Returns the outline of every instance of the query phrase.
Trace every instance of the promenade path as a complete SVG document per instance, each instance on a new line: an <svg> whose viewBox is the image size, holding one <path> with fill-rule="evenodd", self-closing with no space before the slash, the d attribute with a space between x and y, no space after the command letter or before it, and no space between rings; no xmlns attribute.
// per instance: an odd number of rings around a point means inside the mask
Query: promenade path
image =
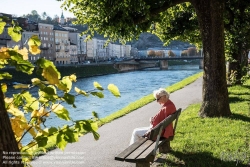
<svg viewBox="0 0 250 167"><path fill-rule="evenodd" d="M126 148L128 147L131 135L134 128L148 126L149 124L149 118L157 113L161 106L155 101L128 114L107 124L106 124L99 128L98 132L100 135L100 139L96 142L91 134L87 134L79 139L79 142L71 144L68 144L64 151L57 149L51 151L47 154L39 157L36 160L32 161L32 167L54 167L58 166L63 167L135 167L134 163L123 162L114 160L114 157ZM188 85L181 89L170 94L170 99L176 104L176 108L180 108L184 109L191 104L197 103L201 102L202 98L202 76L194 82ZM177 128L177 134L178 132L178 126Z"/></svg>

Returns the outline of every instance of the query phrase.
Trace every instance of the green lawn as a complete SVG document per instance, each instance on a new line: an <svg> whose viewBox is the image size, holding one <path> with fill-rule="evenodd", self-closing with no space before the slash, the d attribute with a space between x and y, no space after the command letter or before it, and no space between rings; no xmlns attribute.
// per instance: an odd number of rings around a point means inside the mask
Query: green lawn
<svg viewBox="0 0 250 167"><path fill-rule="evenodd" d="M206 167L221 167L250 166L250 94L250 79L242 86L235 86L229 87L229 97L232 116L225 118L199 118L198 113L200 108L200 104L195 104L190 106L185 110L182 113L179 119L174 141L171 142L172 151L168 154L167 154L163 160L166 167L175 166Z"/></svg>

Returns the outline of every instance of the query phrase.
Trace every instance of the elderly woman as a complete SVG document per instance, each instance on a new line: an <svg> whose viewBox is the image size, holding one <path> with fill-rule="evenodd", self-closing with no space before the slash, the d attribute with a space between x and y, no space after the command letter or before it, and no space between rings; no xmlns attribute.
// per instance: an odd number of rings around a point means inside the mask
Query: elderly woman
<svg viewBox="0 0 250 167"><path fill-rule="evenodd" d="M143 127L134 129L130 142L130 145L137 141L141 137L147 137L149 134L151 129L153 128L163 120L170 115L176 111L176 108L174 104L169 98L170 95L169 94L165 89L161 88L159 89L154 91L153 94L157 102L162 106L160 110L155 116L150 118L150 126L146 127ZM174 135L173 132L173 127L172 123L164 129L161 137L167 138Z"/></svg>

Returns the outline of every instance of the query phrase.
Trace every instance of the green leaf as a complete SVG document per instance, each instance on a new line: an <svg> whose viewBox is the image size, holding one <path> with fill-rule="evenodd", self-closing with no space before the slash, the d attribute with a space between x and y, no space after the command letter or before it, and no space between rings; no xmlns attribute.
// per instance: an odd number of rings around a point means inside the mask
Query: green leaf
<svg viewBox="0 0 250 167"><path fill-rule="evenodd" d="M59 78L58 73L52 66L48 66L50 67L47 67L43 69L43 73L42 74L45 79L51 84L57 84L59 83L59 79L57 78Z"/></svg>
<svg viewBox="0 0 250 167"><path fill-rule="evenodd" d="M101 92L91 92L91 94L100 98L104 98L104 94Z"/></svg>
<svg viewBox="0 0 250 167"><path fill-rule="evenodd" d="M10 52L9 50L10 57L11 55L11 60L10 64L15 66L17 71L21 71L28 74L32 74L32 73L34 69L34 65L30 62L26 60L23 60L23 59L22 55L17 52L13 50L11 50Z"/></svg>
<svg viewBox="0 0 250 167"><path fill-rule="evenodd" d="M31 80L33 85L39 85L41 82L41 80L37 78L34 78Z"/></svg>
<svg viewBox="0 0 250 167"><path fill-rule="evenodd" d="M54 103L55 103L58 98L58 95L56 93L56 88L54 86L50 85L48 87L44 86L42 86L38 92L39 96L40 96L39 101L43 103L47 103L45 102L50 101Z"/></svg>
<svg viewBox="0 0 250 167"><path fill-rule="evenodd" d="M90 120L78 120L80 121L76 121L75 129L80 133L80 132L84 133L82 132L91 132L93 135L96 141L97 140L98 140L100 136L97 132L98 128L98 126L97 122L94 122Z"/></svg>
<svg viewBox="0 0 250 167"><path fill-rule="evenodd" d="M59 89L65 92L67 92L67 85L66 85L60 81L58 85L57 83L56 85L58 88Z"/></svg>
<svg viewBox="0 0 250 167"><path fill-rule="evenodd" d="M65 140L69 143L77 142L78 140L78 133L75 132L67 126L68 127L64 128L63 132L65 136L64 137Z"/></svg>
<svg viewBox="0 0 250 167"><path fill-rule="evenodd" d="M0 21L0 34L2 34L4 30L4 28L6 24L5 22Z"/></svg>
<svg viewBox="0 0 250 167"><path fill-rule="evenodd" d="M38 147L45 147L47 144L48 138L44 136L39 136L34 139L37 141Z"/></svg>
<svg viewBox="0 0 250 167"><path fill-rule="evenodd" d="M12 86L16 89L26 89L30 88L30 85L28 84L16 84L18 85L14 85Z"/></svg>
<svg viewBox="0 0 250 167"><path fill-rule="evenodd" d="M55 65L54 66L53 62L50 61L43 58L41 58L37 60L36 63L39 68L43 69L46 68L51 67L54 69L52 70L55 74L56 72L58 76L57 79L60 79L61 78L61 74L60 73L57 69ZM43 74L44 70L43 72L42 70L42 76ZM48 75L50 74L45 74ZM54 73L53 75L55 75Z"/></svg>
<svg viewBox="0 0 250 167"><path fill-rule="evenodd" d="M56 89L54 87L50 86L46 87L45 87L42 89L41 90L47 94L49 96L57 95L56 94Z"/></svg>
<svg viewBox="0 0 250 167"><path fill-rule="evenodd" d="M63 78L60 83L64 85L65 88L66 86L66 89L64 88L67 93L71 90L72 86L72 82L70 78L68 77L63 77Z"/></svg>
<svg viewBox="0 0 250 167"><path fill-rule="evenodd" d="M93 84L96 89L97 87L97 89L102 91L103 90L104 90L101 85L97 82L94 82Z"/></svg>
<svg viewBox="0 0 250 167"><path fill-rule="evenodd" d="M75 91L79 94L86 96L89 96L89 94L83 90L78 89L80 88L75 87Z"/></svg>
<svg viewBox="0 0 250 167"><path fill-rule="evenodd" d="M95 116L93 117L98 119L99 117L98 116L98 112L97 114L94 110L92 113L92 115Z"/></svg>
<svg viewBox="0 0 250 167"><path fill-rule="evenodd" d="M75 100L75 96L71 95L72 94L65 93L63 97L64 100L69 104L74 104Z"/></svg>
<svg viewBox="0 0 250 167"><path fill-rule="evenodd" d="M49 129L47 128L43 130L43 135L50 136L58 132L58 129L54 127L50 127Z"/></svg>
<svg viewBox="0 0 250 167"><path fill-rule="evenodd" d="M34 45L40 46L41 44L41 42L38 36L36 35L34 35L30 37L28 43L29 46Z"/></svg>
<svg viewBox="0 0 250 167"><path fill-rule="evenodd" d="M59 149L64 150L67 144L67 142L64 138L65 135L61 132L59 132L57 136L57 140L56 145L57 145Z"/></svg>
<svg viewBox="0 0 250 167"><path fill-rule="evenodd" d="M119 90L117 86L113 84L109 84L108 87L108 89L114 96L119 97L120 97L120 93Z"/></svg>
<svg viewBox="0 0 250 167"><path fill-rule="evenodd" d="M8 29L8 33L11 37L13 41L17 42L21 40L21 32L19 28L20 27L15 26L13 29L13 27L9 27Z"/></svg>
<svg viewBox="0 0 250 167"><path fill-rule="evenodd" d="M92 131L93 137L94 135L95 140L97 140L101 137L100 136L97 132L98 128L98 126L97 122L93 122L95 123L91 123Z"/></svg>
<svg viewBox="0 0 250 167"><path fill-rule="evenodd" d="M0 80L5 79L11 79L12 78L12 74L11 76L8 72L0 72Z"/></svg>
<svg viewBox="0 0 250 167"><path fill-rule="evenodd" d="M3 83L1 85L2 92L5 93L7 92L7 84Z"/></svg>
<svg viewBox="0 0 250 167"><path fill-rule="evenodd" d="M26 105L24 106L24 110L28 111L32 111L40 109L39 108L39 103L37 99L33 97L32 96L28 91L25 91L22 95L22 96L26 101Z"/></svg>
<svg viewBox="0 0 250 167"><path fill-rule="evenodd" d="M59 104L56 104L52 105L52 111L60 118L68 121L69 120L70 120L69 114L68 110L63 107L63 106Z"/></svg>

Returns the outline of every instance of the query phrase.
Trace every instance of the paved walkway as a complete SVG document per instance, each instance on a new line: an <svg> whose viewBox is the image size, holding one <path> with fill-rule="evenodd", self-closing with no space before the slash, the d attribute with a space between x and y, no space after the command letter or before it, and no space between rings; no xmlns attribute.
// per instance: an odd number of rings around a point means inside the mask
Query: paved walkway
<svg viewBox="0 0 250 167"><path fill-rule="evenodd" d="M77 167L135 167L135 164L131 163L123 162L114 160L115 155L119 154L122 151L129 145L129 142L133 129L137 127L148 126L149 122L149 118L154 115L160 109L160 105L155 102L149 104L122 117L111 122L99 128L98 132L101 136L99 140L95 141L92 134L88 134L80 138L79 142L71 144L68 144L64 151L56 149L41 157L32 162L33 167L53 167L57 166L64 167L68 167L72 166ZM170 99L175 103L176 107L184 109L191 104L201 102L202 96L202 77L191 84L175 92L170 95ZM177 129L178 132L178 126Z"/></svg>

